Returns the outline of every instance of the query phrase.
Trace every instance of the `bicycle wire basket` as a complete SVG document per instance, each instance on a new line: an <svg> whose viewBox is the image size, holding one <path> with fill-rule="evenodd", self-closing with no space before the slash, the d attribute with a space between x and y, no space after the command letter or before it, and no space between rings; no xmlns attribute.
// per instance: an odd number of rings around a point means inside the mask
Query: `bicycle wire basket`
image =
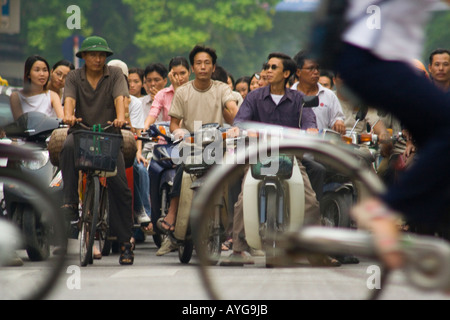
<svg viewBox="0 0 450 320"><path fill-rule="evenodd" d="M75 151L75 166L77 170L94 170L110 172L115 171L117 163L117 158L120 151L123 137L119 134L114 134L101 132L97 132L82 130L73 132Z"/></svg>

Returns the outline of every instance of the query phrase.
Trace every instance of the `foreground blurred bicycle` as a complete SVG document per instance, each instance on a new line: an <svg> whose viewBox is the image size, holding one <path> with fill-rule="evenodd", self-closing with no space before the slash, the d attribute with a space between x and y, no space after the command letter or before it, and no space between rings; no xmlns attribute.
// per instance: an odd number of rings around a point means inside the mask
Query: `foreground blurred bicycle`
<svg viewBox="0 0 450 320"><path fill-rule="evenodd" d="M58 279L64 266L65 254L50 257L44 261L36 262L29 262L25 251L26 241L26 230L21 230L6 216L6 212L1 212L0 219L0 299L42 299L52 290ZM65 225L55 200L50 194L46 192L48 186L44 186L38 181L34 181L14 170L4 167L0 167L0 199L2 195L2 188L5 184L10 188L19 188L28 194L35 218L40 224L39 232L43 233L50 243L60 248L59 252L66 252L67 246L67 238ZM34 155L34 149L0 143L0 155L8 160L30 160L37 159ZM18 258L24 259L24 266L11 266L11 262ZM32 263L34 268L29 268Z"/></svg>
<svg viewBox="0 0 450 320"><path fill-rule="evenodd" d="M358 182L360 187L359 194L378 194L384 190L384 186L373 171L366 169L352 153L352 149L337 141L329 140L317 135L309 136L296 129L285 129L279 140L279 145L263 150L254 145L249 147L245 153L239 155L234 163L218 165L212 170L205 183L209 188L201 188L193 204L191 215L195 238L195 245L200 261L200 269L203 283L212 299L240 299L239 292L245 292L245 299L259 299L263 296L272 299L297 299L302 296L302 290L308 291L308 287L302 287L312 275L298 261L299 257L309 254L321 253L328 254L352 254L369 258L374 263L382 265L374 248L370 234L366 232L346 229L319 227L303 227L296 231L286 231L277 244L277 259L272 265L286 267L281 269L276 268L271 272L264 269L264 262L241 268L231 269L225 273L210 265L210 257L201 236L206 228L207 215L211 213L211 200L224 184L231 184L238 179L242 164L263 154L289 153L300 158L306 153L314 154L314 158ZM440 239L406 235L401 241L401 249L406 257L405 273L408 284L424 290L446 290L450 283L450 246ZM378 298L381 290L367 291L366 280L347 278L344 270L342 275L349 286L349 292L358 292L360 299L370 291L370 298ZM315 271L320 274L314 289L324 286L323 290L324 296L331 292L333 277L328 284L324 277L329 275L326 270ZM381 289L385 289L386 280L389 274L388 270L381 270ZM333 269L330 276L336 273L338 269ZM361 284L361 289L356 288L354 284ZM265 130L270 129L269 125L264 125ZM367 279L367 273L361 276ZM346 293L340 292L332 296ZM238 281L233 277L239 277Z"/></svg>

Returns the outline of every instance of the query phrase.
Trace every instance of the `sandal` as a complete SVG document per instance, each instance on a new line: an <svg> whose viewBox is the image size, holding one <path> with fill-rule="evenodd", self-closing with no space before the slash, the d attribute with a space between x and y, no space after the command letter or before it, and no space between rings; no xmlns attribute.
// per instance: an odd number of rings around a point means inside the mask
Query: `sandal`
<svg viewBox="0 0 450 320"><path fill-rule="evenodd" d="M131 246L131 250L134 251L136 246L136 241L134 237L131 237L130 242Z"/></svg>
<svg viewBox="0 0 450 320"><path fill-rule="evenodd" d="M132 247L131 243L123 243L121 246L120 251L121 251L119 259L119 264L122 265L132 265L134 261L134 254L132 250Z"/></svg>
<svg viewBox="0 0 450 320"><path fill-rule="evenodd" d="M336 259L330 257L323 254L309 254L308 253L307 258L310 264L314 267L337 267L341 266L341 263Z"/></svg>
<svg viewBox="0 0 450 320"><path fill-rule="evenodd" d="M254 264L254 261L252 257L246 252L232 252L228 257L221 261L219 265L222 266L241 266Z"/></svg>
<svg viewBox="0 0 450 320"><path fill-rule="evenodd" d="M144 233L145 234L151 236L155 235L156 233L154 229L153 224L151 221L147 226L143 227L141 227L141 229Z"/></svg>
<svg viewBox="0 0 450 320"><path fill-rule="evenodd" d="M336 259L342 264L359 264L359 259L352 255L335 255L337 256L332 256Z"/></svg>
<svg viewBox="0 0 450 320"><path fill-rule="evenodd" d="M102 254L96 246L94 244L93 249L93 259L98 260L100 260L102 258Z"/></svg>
<svg viewBox="0 0 450 320"><path fill-rule="evenodd" d="M233 245L232 239L230 239L226 240L226 241L222 243L221 250L224 251L228 251L232 249L232 245Z"/></svg>
<svg viewBox="0 0 450 320"><path fill-rule="evenodd" d="M165 234L167 235L171 233L175 230L175 226L171 224L164 220L166 218L162 217L157 220L157 227L161 233ZM165 227L164 229L163 225L165 225L170 228L167 229Z"/></svg>

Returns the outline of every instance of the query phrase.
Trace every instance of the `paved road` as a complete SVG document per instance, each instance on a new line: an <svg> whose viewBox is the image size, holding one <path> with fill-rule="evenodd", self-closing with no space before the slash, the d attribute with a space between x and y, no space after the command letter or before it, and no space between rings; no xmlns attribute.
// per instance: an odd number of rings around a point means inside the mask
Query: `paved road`
<svg viewBox="0 0 450 320"><path fill-rule="evenodd" d="M195 256L189 265L182 265L178 259L178 253L174 252L162 257L155 256L157 248L149 237L145 243L138 244L135 253L135 263L131 266L119 266L118 255L112 255L95 261L93 265L83 268L78 268L77 241L70 241L68 256L68 266L73 265L75 271L64 274L57 287L48 298L53 299L89 299L172 300L203 300L208 298L199 276L199 269ZM367 296L368 286L377 286L377 269L372 261L362 260L359 265L346 265L336 268L312 268L306 263L294 268L280 268L268 269L259 263L251 267L211 267L211 274L214 279L220 279L221 287L219 288L222 298L235 300L296 299L362 299ZM426 293L415 289L405 284L401 271L391 275L387 289L383 291L382 299L448 299L448 297L437 293Z"/></svg>

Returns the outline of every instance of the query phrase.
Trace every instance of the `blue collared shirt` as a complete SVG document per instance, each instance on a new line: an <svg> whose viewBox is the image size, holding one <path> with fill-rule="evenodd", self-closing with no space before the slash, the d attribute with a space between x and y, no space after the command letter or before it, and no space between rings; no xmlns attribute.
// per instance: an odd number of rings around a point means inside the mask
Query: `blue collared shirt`
<svg viewBox="0 0 450 320"><path fill-rule="evenodd" d="M250 121L259 122L295 128L299 128L299 119L303 101L303 95L297 91L286 89L285 94L280 101L278 105L276 105L270 93L270 86L266 86L249 92L239 110L234 120L235 125L241 122ZM311 108L304 108L301 123L301 129L317 128L316 116Z"/></svg>

